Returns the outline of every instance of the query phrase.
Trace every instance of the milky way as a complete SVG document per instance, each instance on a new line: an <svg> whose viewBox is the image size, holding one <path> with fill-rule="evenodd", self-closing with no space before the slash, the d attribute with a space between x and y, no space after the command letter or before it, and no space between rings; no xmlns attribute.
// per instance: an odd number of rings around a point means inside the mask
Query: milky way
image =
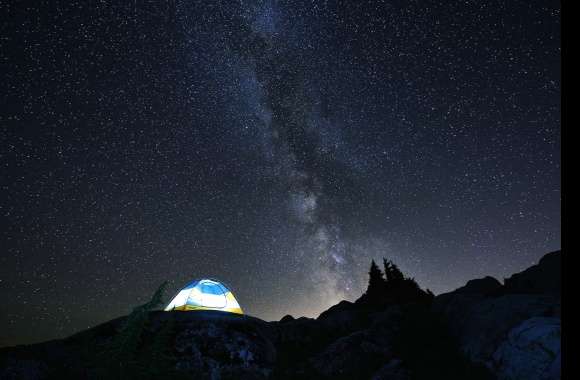
<svg viewBox="0 0 580 380"><path fill-rule="evenodd" d="M278 29L283 20L274 4L270 2L261 5L254 14L247 18L247 38L243 40L249 45L241 47L242 64L249 65L250 81L256 85L250 91L258 95L248 94L257 101L252 108L256 113L256 121L263 124L266 140L265 158L271 158L275 176L288 194L290 214L298 223L301 236L297 242L294 265L306 272L316 288L313 294L324 301L316 301L319 306L328 306L333 302L351 296L353 273L352 259L347 256L351 253L344 241L332 207L328 204L326 188L332 185L333 178L323 175L335 166L339 171L334 174L344 178L349 176L349 168L336 162L336 158L328 152L320 141L320 133L327 129L332 130L332 124L325 125L317 109L316 100L312 98L307 73L309 67L298 60L287 40L294 37L284 29Z"/></svg>
<svg viewBox="0 0 580 380"><path fill-rule="evenodd" d="M342 299L353 300L364 291L371 259L390 258L424 287L441 294L474 278L490 274L501 279L534 263L542 255L560 247L560 5L538 1L395 1L317 2L283 1L195 2L172 0L164 2L56 2L19 6L7 5L0 43L3 91L0 110L2 155L0 295L4 308L0 315L0 345L37 341L63 336L129 312L136 305L146 300L163 280L170 280L170 293L196 277L215 277L229 284L245 312L271 321L287 314L313 316Z"/></svg>

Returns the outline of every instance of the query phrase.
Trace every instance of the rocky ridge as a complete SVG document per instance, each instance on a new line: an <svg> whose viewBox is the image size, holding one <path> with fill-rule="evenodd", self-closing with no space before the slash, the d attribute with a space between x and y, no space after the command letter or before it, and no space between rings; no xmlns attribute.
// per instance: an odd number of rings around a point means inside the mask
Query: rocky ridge
<svg viewBox="0 0 580 380"><path fill-rule="evenodd" d="M61 340L26 346L19 346L0 349L0 379L137 378L236 379L452 379L553 380L560 379L561 355L560 347L561 331L560 313L561 269L561 252L554 252L547 255L536 265L505 280L504 284L491 277L473 280L455 291L437 296L430 300L382 304L343 301L322 313L315 319L286 316L279 321L267 322L253 317L210 311L188 312L149 312L139 330L138 347L117 350L114 343L127 326L127 317L119 318ZM122 356L133 351L132 357Z"/></svg>

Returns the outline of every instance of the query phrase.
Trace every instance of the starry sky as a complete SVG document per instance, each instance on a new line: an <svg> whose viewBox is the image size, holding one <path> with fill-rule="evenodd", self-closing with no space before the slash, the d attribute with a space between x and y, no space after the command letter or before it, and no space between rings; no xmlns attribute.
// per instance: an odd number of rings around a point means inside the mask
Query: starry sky
<svg viewBox="0 0 580 380"><path fill-rule="evenodd" d="M212 277L228 283L246 313L271 321L287 314L313 317L342 299L354 300L365 290L370 259L390 258L419 283L437 294L457 288L470 279L491 274L500 280L535 263L543 254L560 248L560 3L555 1L299 1L69 1L34 1L27 5L2 2L4 20L0 29L1 126L0 273L0 346L62 337L121 315L148 299L161 282L170 280L167 298L193 278Z"/></svg>

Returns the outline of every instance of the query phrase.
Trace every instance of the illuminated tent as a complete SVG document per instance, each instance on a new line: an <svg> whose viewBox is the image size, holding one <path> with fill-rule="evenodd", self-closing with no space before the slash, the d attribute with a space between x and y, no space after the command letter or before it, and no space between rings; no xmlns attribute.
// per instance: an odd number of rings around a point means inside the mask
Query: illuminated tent
<svg viewBox="0 0 580 380"><path fill-rule="evenodd" d="M218 281L209 279L200 279L187 284L172 300L165 309L165 311L178 310L184 311L199 310L215 310L239 314L243 314L243 311L232 293L224 284Z"/></svg>

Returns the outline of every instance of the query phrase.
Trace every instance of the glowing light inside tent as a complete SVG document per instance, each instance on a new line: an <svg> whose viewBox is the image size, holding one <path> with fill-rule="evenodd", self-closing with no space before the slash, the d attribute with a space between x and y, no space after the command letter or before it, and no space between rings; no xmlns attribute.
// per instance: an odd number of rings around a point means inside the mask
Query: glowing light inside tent
<svg viewBox="0 0 580 380"><path fill-rule="evenodd" d="M165 311L179 310L183 311L198 310L216 310L240 314L244 314L240 306L230 290L224 285L218 281L207 279L202 279L193 282L185 286L173 299L166 307Z"/></svg>

